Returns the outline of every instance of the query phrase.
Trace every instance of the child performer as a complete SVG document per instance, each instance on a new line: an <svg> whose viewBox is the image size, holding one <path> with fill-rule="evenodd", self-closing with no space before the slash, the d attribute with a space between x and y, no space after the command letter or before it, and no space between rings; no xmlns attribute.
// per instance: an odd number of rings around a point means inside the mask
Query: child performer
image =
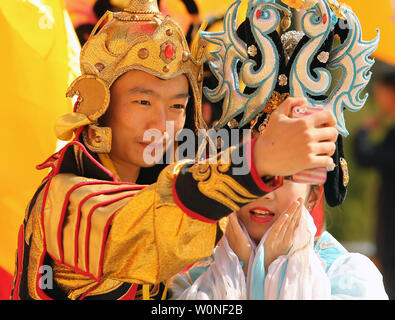
<svg viewBox="0 0 395 320"><path fill-rule="evenodd" d="M350 253L326 230L318 238L314 239L316 228L310 215L322 195L318 186L293 182L290 178L286 178L282 187L243 207L231 216L226 234L212 256L181 275L175 277L171 285L172 298L185 299L388 299L380 272L367 257L358 253Z"/></svg>
<svg viewBox="0 0 395 320"><path fill-rule="evenodd" d="M235 1L224 16L224 33L201 32L202 37L221 48L213 53L212 69L220 83L217 89L204 91L209 98L218 101L224 97L224 120L219 121L218 128L228 122L233 129L248 126L267 137L272 126L281 121L277 115L279 103L289 95L305 96L310 106L331 109L337 120L337 130L343 137L348 135L343 116L343 109L358 111L363 107L367 97L361 99L360 94L371 78L366 72L375 62L368 57L377 48L379 36L368 42L362 40L360 22L350 8L337 2L324 0L278 1L267 1L255 0L248 3L246 20L236 29L236 23L231 23L237 16L240 1ZM231 219L224 238L210 259L206 259L183 274L175 277L171 287L173 298L184 299L388 299L380 272L368 258L360 254L350 253L326 231L315 240L316 228L310 213L320 198L318 186L324 182L303 181L303 175L299 175L298 184L294 176L285 178L281 187L236 210ZM349 181L347 164L344 158L341 135L339 136L333 158L336 168L328 173L324 188L326 202L332 207L340 205L344 201ZM302 31L287 31L291 25L291 15L290 7L303 10ZM255 112L255 101L263 97L269 98L265 108ZM329 72L335 69L342 69L342 75L336 79L337 86L333 85L334 78ZM240 78L246 86L242 92L239 85ZM334 37L340 38L340 45L335 46ZM239 116L235 109L245 111L243 117ZM355 85L346 79L359 79Z"/></svg>

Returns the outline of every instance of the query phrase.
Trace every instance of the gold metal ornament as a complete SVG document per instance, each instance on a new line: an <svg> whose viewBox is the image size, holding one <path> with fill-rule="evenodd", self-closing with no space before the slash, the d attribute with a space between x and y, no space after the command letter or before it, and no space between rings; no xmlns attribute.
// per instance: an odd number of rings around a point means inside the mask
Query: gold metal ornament
<svg viewBox="0 0 395 320"><path fill-rule="evenodd" d="M318 61L324 64L327 63L330 57L330 56L329 52L322 51L317 57Z"/></svg>
<svg viewBox="0 0 395 320"><path fill-rule="evenodd" d="M262 115L262 113L259 113L255 118L255 119L250 122L250 128L251 130L254 129L254 128L257 123L259 119Z"/></svg>
<svg viewBox="0 0 395 320"><path fill-rule="evenodd" d="M285 74L281 74L280 76L279 74L278 81L280 86L286 86L288 83L288 79L286 75Z"/></svg>
<svg viewBox="0 0 395 320"><path fill-rule="evenodd" d="M348 186L350 178L349 177L349 173L347 161L343 158L339 158L341 159L339 160L343 175L343 186L346 187Z"/></svg>
<svg viewBox="0 0 395 320"><path fill-rule="evenodd" d="M99 73L100 72L106 67L102 64L102 63L99 63L95 64L95 66Z"/></svg>
<svg viewBox="0 0 395 320"><path fill-rule="evenodd" d="M149 51L145 48L141 48L138 52L138 56L140 59L144 59L148 58L149 54Z"/></svg>
<svg viewBox="0 0 395 320"><path fill-rule="evenodd" d="M265 118L263 122L258 128L259 135L260 134L262 134L266 128L270 119L271 114L289 97L289 93L287 93L281 94L276 91L273 91L271 98L270 98L265 107L263 111L264 112L259 113L254 120L250 122L250 126L251 130L255 127L260 117L265 116Z"/></svg>
<svg viewBox="0 0 395 320"><path fill-rule="evenodd" d="M255 45L250 45L252 46L249 46L247 51L248 53L251 57L255 57L257 55L258 51Z"/></svg>
<svg viewBox="0 0 395 320"><path fill-rule="evenodd" d="M110 94L109 89L105 83L102 79L95 75L83 75L76 79L70 86L66 94L67 97L72 97L76 95L80 98L77 104L76 112L86 115L93 123L106 112L110 101Z"/></svg>
<svg viewBox="0 0 395 320"><path fill-rule="evenodd" d="M184 51L182 56L182 60L185 62L189 60L188 59L190 58L190 53L188 51Z"/></svg>
<svg viewBox="0 0 395 320"><path fill-rule="evenodd" d="M291 19L291 15L290 15L286 12L285 12L283 17L280 23L280 25L282 29L284 32L287 31L290 27L292 22Z"/></svg>
<svg viewBox="0 0 395 320"><path fill-rule="evenodd" d="M274 90L271 97L268 101L263 111L264 112L259 113L254 120L250 122L250 127L251 131L256 125L260 117L265 116L265 118L261 125L257 129L259 133L261 135L266 128L270 119L271 114L288 98L290 94L288 93L281 94Z"/></svg>
<svg viewBox="0 0 395 320"><path fill-rule="evenodd" d="M265 119L261 125L259 126L258 130L259 134L263 134L263 133L267 126L269 122L270 118L270 114L267 114Z"/></svg>
<svg viewBox="0 0 395 320"><path fill-rule="evenodd" d="M160 58L167 64L174 60L176 57L176 48L173 42L169 40L162 44L160 48L161 50L160 54Z"/></svg>
<svg viewBox="0 0 395 320"><path fill-rule="evenodd" d="M85 145L93 152L98 153L108 153L111 151L112 133L111 128L107 127L100 127L91 123L82 133Z"/></svg>

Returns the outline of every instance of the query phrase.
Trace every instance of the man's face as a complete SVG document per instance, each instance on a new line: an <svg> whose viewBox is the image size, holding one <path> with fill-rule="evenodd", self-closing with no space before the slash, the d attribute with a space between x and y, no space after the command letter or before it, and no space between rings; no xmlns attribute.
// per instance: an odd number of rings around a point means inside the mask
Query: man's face
<svg viewBox="0 0 395 320"><path fill-rule="evenodd" d="M162 80L154 76L142 71L133 70L126 73L114 82L111 88L111 102L107 113L104 118L104 125L111 127L112 131L112 145L110 155L113 160L127 164L131 164L140 167L148 167L143 158L143 154L144 150L150 142L144 142L143 136L146 131L150 129L154 129L159 130L162 134L165 133L167 120L174 122L174 131L176 132L180 130L184 127L186 114L186 108L189 97L189 85L186 76L182 75L176 77L170 80Z"/></svg>

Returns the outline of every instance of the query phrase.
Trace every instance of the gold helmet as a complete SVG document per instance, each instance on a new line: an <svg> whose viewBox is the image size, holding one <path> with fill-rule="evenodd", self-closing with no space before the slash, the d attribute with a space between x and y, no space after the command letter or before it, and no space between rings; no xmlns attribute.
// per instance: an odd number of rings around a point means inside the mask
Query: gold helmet
<svg viewBox="0 0 395 320"><path fill-rule="evenodd" d="M204 49L197 46L197 40L193 43L191 52L182 30L175 21L168 17L164 18L159 11L156 0L130 0L128 5L123 11L116 13L107 11L96 25L81 52L80 63L82 75L73 82L67 91L66 96L71 97L76 95L79 97L73 113L65 115L59 119L55 127L56 134L59 139L68 140L72 138L74 130L86 125L94 125L97 121L106 111L110 102L110 87L120 76L131 70L141 70L162 79L170 79L182 74L186 74L193 92L196 128L202 128L206 127L201 114L201 102L203 71L203 55Z"/></svg>

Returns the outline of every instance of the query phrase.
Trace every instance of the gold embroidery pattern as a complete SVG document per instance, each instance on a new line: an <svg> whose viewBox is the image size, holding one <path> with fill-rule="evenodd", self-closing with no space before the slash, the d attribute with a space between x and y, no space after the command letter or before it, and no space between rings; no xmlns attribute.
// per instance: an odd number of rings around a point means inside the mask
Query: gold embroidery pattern
<svg viewBox="0 0 395 320"><path fill-rule="evenodd" d="M264 122L260 125L258 130L261 134L266 127L270 119L270 117L271 113L275 111L289 96L289 93L285 93L281 94L274 90L271 96L271 97L268 101L263 111L256 116L255 119L250 122L250 129L252 130L258 122L259 119L264 115L266 115Z"/></svg>
<svg viewBox="0 0 395 320"><path fill-rule="evenodd" d="M231 177L225 174L231 168L231 161L224 161L224 157L219 157L217 164L211 164L207 163L201 164L196 164L189 169L192 174L194 180L198 181L198 190L207 197L216 201L235 211L241 208L235 203L248 203L255 199L259 198L252 194ZM229 148L229 153L231 152L233 148ZM226 158L230 160L230 155Z"/></svg>
<svg viewBox="0 0 395 320"><path fill-rule="evenodd" d="M140 289L136 291L135 297L134 300L157 300L154 297L158 295L160 290L161 283L156 283L158 284L143 284ZM164 285L164 289L161 296L161 300L165 300L166 298L167 290L170 280L167 280Z"/></svg>
<svg viewBox="0 0 395 320"><path fill-rule="evenodd" d="M266 105L264 109L264 113L266 113L270 114L278 108L281 103L285 101L289 96L289 93L287 93L281 94L275 91L274 90L271 97L269 100Z"/></svg>

